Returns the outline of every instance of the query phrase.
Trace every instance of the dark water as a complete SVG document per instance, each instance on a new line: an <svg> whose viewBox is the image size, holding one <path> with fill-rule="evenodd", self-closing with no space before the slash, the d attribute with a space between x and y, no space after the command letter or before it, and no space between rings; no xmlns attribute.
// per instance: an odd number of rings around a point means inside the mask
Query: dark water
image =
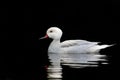
<svg viewBox="0 0 120 80"><path fill-rule="evenodd" d="M16 62L14 56L13 57L11 56L6 57L7 58L7 60L3 59L4 57L0 57L1 61L2 62L4 61L4 63L2 63L1 62L0 76L0 80L70 80L91 79L95 80L100 78L101 79L107 79L113 77L113 70L115 70L115 69L111 63L112 62L111 60L112 58L104 53L104 55L100 53L92 54L75 54L77 53L69 54L61 54L53 53L49 53L45 55L48 56L48 60L49 64L47 62L47 58L42 54L38 56L39 55L27 54L30 56L16 56Z"/></svg>
<svg viewBox="0 0 120 80"><path fill-rule="evenodd" d="M92 68L90 67L95 68L100 66L98 65L105 65L109 64L107 58L107 56L106 55L102 55L99 53L94 54L90 54L86 53L87 54L83 53L85 54L82 53L78 54L79 53L74 53L70 54L72 53L68 54L70 53L65 54L49 53L48 54L49 59L50 63L50 64L47 69L47 79L50 80L64 80L63 73L64 75L65 70L66 70L68 69L63 69L64 67L68 67L70 69L75 69L73 70L78 69L78 70L82 69L87 68ZM78 74L80 73L76 73ZM81 75L77 75L79 76Z"/></svg>

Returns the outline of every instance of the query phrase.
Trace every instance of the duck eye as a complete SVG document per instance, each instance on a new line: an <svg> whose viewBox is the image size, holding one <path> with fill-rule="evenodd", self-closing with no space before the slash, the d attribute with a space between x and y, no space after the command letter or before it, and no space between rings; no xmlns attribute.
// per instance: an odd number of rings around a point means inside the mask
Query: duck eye
<svg viewBox="0 0 120 80"><path fill-rule="evenodd" d="M50 33L54 32L52 31L51 29Z"/></svg>

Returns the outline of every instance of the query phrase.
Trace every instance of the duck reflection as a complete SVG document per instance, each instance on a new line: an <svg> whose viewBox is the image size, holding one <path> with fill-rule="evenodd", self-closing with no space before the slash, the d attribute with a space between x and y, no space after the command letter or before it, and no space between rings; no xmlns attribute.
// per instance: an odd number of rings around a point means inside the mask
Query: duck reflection
<svg viewBox="0 0 120 80"><path fill-rule="evenodd" d="M48 53L49 61L50 59L50 64L48 68L47 69L48 74L47 78L50 80L61 80L62 78L62 69L61 65L70 66L68 67L77 68L92 67L96 67L100 65L98 64L107 64L106 55L102 55L99 53L92 54L84 53L85 54L80 53L82 54L74 53L59 54L55 53Z"/></svg>
<svg viewBox="0 0 120 80"><path fill-rule="evenodd" d="M50 64L48 68L47 69L48 76L46 77L50 80L61 80L62 76L62 69L60 64L61 62L60 63L61 57L61 55L54 53L48 53L49 58L50 62Z"/></svg>
<svg viewBox="0 0 120 80"><path fill-rule="evenodd" d="M101 64L107 64L106 56L104 55L100 55L99 53L93 54L89 54L85 53L87 54L68 54L62 55L61 60L62 65L65 65L75 68L91 67L97 67L101 61Z"/></svg>

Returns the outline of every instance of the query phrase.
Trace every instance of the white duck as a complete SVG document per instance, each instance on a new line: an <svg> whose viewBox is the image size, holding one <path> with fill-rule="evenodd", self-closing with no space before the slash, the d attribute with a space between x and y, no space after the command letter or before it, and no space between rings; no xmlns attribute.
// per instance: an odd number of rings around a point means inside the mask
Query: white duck
<svg viewBox="0 0 120 80"><path fill-rule="evenodd" d="M93 53L98 52L102 49L107 48L105 47L109 47L112 45L98 45L98 42L92 42L84 40L69 40L62 42L60 42L61 36L62 38L62 32L63 34L62 30L57 27L52 27L48 29L46 33L46 36L45 36L39 39L49 38L48 37L53 39L53 40L50 45L48 49L48 52L57 53Z"/></svg>

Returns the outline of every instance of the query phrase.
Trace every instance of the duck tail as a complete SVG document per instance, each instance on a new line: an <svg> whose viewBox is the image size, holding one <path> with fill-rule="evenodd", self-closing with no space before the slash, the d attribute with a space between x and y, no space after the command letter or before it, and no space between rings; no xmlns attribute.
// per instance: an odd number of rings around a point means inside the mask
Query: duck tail
<svg viewBox="0 0 120 80"><path fill-rule="evenodd" d="M116 44L111 44L113 45L97 45L93 47L90 48L91 52L98 52L102 49L104 49L108 47L114 46Z"/></svg>

